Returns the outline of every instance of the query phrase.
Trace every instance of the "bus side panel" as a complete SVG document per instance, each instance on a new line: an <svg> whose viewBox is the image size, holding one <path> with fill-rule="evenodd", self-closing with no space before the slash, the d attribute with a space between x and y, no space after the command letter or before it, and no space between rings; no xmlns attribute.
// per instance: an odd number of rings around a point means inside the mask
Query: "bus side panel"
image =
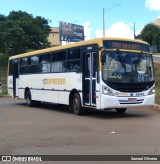
<svg viewBox="0 0 160 164"><path fill-rule="evenodd" d="M58 74L58 78L60 79L64 79L64 83L62 84L57 85L58 95L58 103L60 104L64 104L68 105L69 103L69 98L70 92L74 89L76 89L80 94L82 91L82 73L78 73L74 72L72 73L64 73Z"/></svg>
<svg viewBox="0 0 160 164"><path fill-rule="evenodd" d="M44 74L38 75L39 77L39 82L38 82L41 87L40 88L39 100L42 101L54 103L58 103L58 99L57 88L56 81L57 77L56 75L58 74L54 74L48 73L50 74Z"/></svg>
<svg viewBox="0 0 160 164"><path fill-rule="evenodd" d="M8 88L8 94L13 97L13 76L8 76L7 82Z"/></svg>
<svg viewBox="0 0 160 164"><path fill-rule="evenodd" d="M33 100L48 102L58 103L57 102L58 100L57 89L53 83L54 77L49 74L34 74L32 75L27 75L23 76L23 74L20 78L20 85L19 83L20 89L20 98L24 98L25 93L25 89L28 88L29 88L31 93L32 99Z"/></svg>
<svg viewBox="0 0 160 164"><path fill-rule="evenodd" d="M28 88L30 91L32 96L32 100L38 100L39 98L39 85L38 81L39 81L35 74L33 75L20 75L19 78L19 98L23 98L24 100L25 96L25 90Z"/></svg>

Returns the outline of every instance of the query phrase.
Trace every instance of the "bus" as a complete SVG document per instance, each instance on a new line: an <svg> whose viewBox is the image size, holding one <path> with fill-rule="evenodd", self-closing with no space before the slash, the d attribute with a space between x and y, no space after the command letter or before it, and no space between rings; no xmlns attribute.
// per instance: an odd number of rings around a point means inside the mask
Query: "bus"
<svg viewBox="0 0 160 164"><path fill-rule="evenodd" d="M26 104L29 106L34 106L43 102L60 104L69 105L69 108L74 114L79 115L88 109L105 110L113 109L121 114L125 113L127 108L132 107L153 106L155 101L155 86L153 62L152 55L149 44L143 41L138 40L115 38L99 38L91 40L85 41L49 48L12 56L9 58L8 75L8 93L13 97L17 97L21 99L26 99Z"/></svg>

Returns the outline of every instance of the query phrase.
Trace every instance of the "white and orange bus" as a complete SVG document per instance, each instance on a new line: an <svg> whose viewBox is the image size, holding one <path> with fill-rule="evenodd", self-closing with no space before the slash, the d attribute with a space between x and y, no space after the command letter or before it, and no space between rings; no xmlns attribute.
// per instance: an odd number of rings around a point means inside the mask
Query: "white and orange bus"
<svg viewBox="0 0 160 164"><path fill-rule="evenodd" d="M69 108L74 111L74 113L78 115L88 108L105 110L110 109L115 109L119 113L124 113L128 107L152 106L154 105L155 97L155 92L154 88L155 84L154 77L154 72L152 56L149 44L143 41L117 38L100 38L92 40L79 42L67 45L59 46L26 53L10 57L9 60L8 83L8 91L9 95L22 99L26 99L27 106L33 106L41 102L45 102L69 105Z"/></svg>

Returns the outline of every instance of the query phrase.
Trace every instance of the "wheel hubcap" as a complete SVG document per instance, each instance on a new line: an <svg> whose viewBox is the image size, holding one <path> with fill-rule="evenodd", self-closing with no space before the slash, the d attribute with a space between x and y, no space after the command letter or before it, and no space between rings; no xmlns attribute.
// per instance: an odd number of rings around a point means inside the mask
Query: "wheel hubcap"
<svg viewBox="0 0 160 164"><path fill-rule="evenodd" d="M78 110L79 106L79 102L77 97L76 95L73 101L73 108L76 112Z"/></svg>
<svg viewBox="0 0 160 164"><path fill-rule="evenodd" d="M31 104L30 103L30 95L28 94L27 93L26 100L27 105Z"/></svg>

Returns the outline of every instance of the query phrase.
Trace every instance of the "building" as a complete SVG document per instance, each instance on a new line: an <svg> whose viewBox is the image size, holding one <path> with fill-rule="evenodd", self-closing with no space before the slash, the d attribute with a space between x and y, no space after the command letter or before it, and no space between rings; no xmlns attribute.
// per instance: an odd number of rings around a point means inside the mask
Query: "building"
<svg viewBox="0 0 160 164"><path fill-rule="evenodd" d="M61 44L61 43L59 39L59 28L57 27L52 27L50 33L48 37L48 41L51 45L51 47L56 46L62 45Z"/></svg>
<svg viewBox="0 0 160 164"><path fill-rule="evenodd" d="M160 28L160 18L156 19L156 20L152 22L153 24L159 26Z"/></svg>
<svg viewBox="0 0 160 164"><path fill-rule="evenodd" d="M160 45L159 47L155 46L150 47L152 48L152 52L160 52ZM160 28L160 18L158 18L152 22L153 24L159 26Z"/></svg>

